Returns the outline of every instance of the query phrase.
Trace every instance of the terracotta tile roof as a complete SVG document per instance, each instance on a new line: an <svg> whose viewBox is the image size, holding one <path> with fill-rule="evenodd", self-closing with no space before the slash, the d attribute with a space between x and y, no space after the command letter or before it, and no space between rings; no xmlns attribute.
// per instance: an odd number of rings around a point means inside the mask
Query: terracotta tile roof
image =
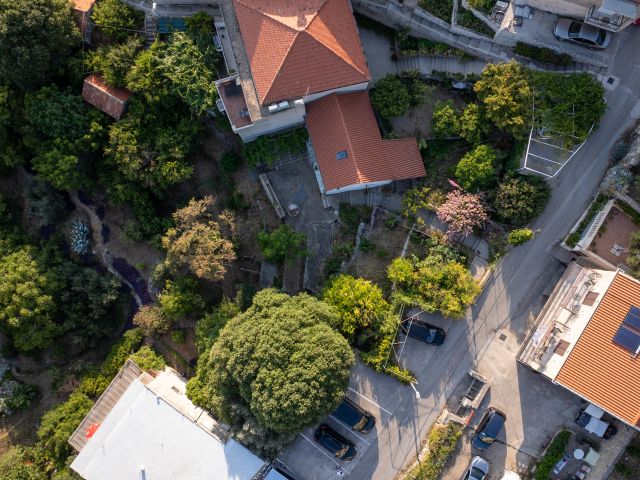
<svg viewBox="0 0 640 480"><path fill-rule="evenodd" d="M111 87L105 84L101 76L97 74L90 74L83 82L82 96L85 101L116 119L120 119L126 108L126 103L131 95L131 91L124 89Z"/></svg>
<svg viewBox="0 0 640 480"><path fill-rule="evenodd" d="M325 187L327 191L355 184L423 177L426 173L415 138L382 140L367 91L353 93L332 94L310 103L307 107L307 126ZM336 153L346 151L346 158L337 160Z"/></svg>
<svg viewBox="0 0 640 480"><path fill-rule="evenodd" d="M251 71L260 101L262 105L346 86L369 81L370 77L354 18L348 0L313 0L302 2L291 0L234 0L234 7L251 67Z"/></svg>
<svg viewBox="0 0 640 480"><path fill-rule="evenodd" d="M632 305L640 306L640 282L618 272L584 331L574 347L555 380L557 382L630 424L640 426L640 357L634 359L630 352L612 342L613 338Z"/></svg>
<svg viewBox="0 0 640 480"><path fill-rule="evenodd" d="M74 0L73 5L74 3L74 9L80 12L89 12L92 8L95 2L95 0Z"/></svg>

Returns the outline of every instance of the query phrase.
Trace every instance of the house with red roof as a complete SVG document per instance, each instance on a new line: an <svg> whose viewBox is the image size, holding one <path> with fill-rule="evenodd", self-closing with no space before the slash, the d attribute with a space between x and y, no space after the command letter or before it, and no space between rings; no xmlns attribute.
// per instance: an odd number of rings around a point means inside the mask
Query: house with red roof
<svg viewBox="0 0 640 480"><path fill-rule="evenodd" d="M219 94L218 109L225 112L233 129L246 143L261 136L307 124L318 182L323 195L380 186L394 181L424 176L425 172L416 139L382 140L367 92L371 78L349 0L312 0L301 2L282 0L232 0L220 3L224 23L215 22L229 76L216 82Z"/></svg>

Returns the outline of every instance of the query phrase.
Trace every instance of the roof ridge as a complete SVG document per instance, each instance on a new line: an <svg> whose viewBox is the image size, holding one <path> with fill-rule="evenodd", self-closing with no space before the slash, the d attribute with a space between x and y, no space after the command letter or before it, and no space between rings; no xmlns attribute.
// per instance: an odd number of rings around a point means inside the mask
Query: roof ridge
<svg viewBox="0 0 640 480"><path fill-rule="evenodd" d="M345 58L338 52L327 45L312 34L306 30L298 32L300 33L304 32L311 39L342 60L343 62L361 75L368 76L367 72L363 71L354 64L349 58ZM297 40L297 36L292 44Z"/></svg>
<svg viewBox="0 0 640 480"><path fill-rule="evenodd" d="M346 58L340 53L327 45L310 32L309 33L309 29L319 16L320 12L333 0L326 0L303 31L307 33L310 37L340 58L341 60L349 65L360 74L367 76L368 72L363 71L358 67L354 63L347 52L343 50L343 53L348 57ZM358 32L358 41L360 44L360 48L362 48L360 36Z"/></svg>
<svg viewBox="0 0 640 480"><path fill-rule="evenodd" d="M353 147L347 126L345 122L342 105L338 97L338 93L334 92L332 95L336 104L338 108L340 121L347 140L348 149L351 154L347 157L350 161L354 169L359 180L361 180L362 176L358 167L358 162L357 162L355 149Z"/></svg>
<svg viewBox="0 0 640 480"><path fill-rule="evenodd" d="M276 79L280 76L284 64L289 57L289 55L301 32L301 31L293 29L286 27L296 32L293 41L290 43L286 53L283 57L276 71L277 72L270 82L269 86L265 91L262 99L267 99L272 89L276 83ZM260 103L262 104L265 100L261 100ZM274 21L274 20L267 16L269 18ZM281 23L280 21L276 23Z"/></svg>

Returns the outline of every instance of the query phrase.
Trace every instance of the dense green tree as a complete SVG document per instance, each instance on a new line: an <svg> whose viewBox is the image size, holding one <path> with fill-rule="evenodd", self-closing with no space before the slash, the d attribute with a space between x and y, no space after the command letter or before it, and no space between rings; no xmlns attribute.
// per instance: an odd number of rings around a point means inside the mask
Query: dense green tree
<svg viewBox="0 0 640 480"><path fill-rule="evenodd" d="M262 231L258 233L258 243L266 260L273 262L281 263L287 260L292 261L298 257L306 254L305 242L306 236L295 231L285 224L281 224L278 228L270 232Z"/></svg>
<svg viewBox="0 0 640 480"><path fill-rule="evenodd" d="M467 153L459 162L456 167L455 173L455 177L462 187L470 191L474 191L483 190L491 186L496 181L496 155L494 150L490 147L486 145L479 145L473 150Z"/></svg>
<svg viewBox="0 0 640 480"><path fill-rule="evenodd" d="M209 312L205 314L197 324L195 331L195 342L199 352L201 354L209 350L213 343L218 337L220 331L229 320L239 314L241 310L238 302L231 300L225 296L220 303Z"/></svg>
<svg viewBox="0 0 640 480"><path fill-rule="evenodd" d="M21 117L22 111L22 99L20 95L17 91L6 86L0 85L0 168L10 168L22 163L23 159L19 130L22 126L23 121Z"/></svg>
<svg viewBox="0 0 640 480"><path fill-rule="evenodd" d="M231 424L233 432L239 440L264 454L273 455L281 438L289 439L305 427L316 423L337 406L344 394L354 356L345 339L330 326L340 323L335 310L324 303L305 294L292 297L274 290L263 290L256 294L250 308L227 322L211 349L199 363L197 376L189 382L188 393L191 398L211 409L223 420Z"/></svg>
<svg viewBox="0 0 640 480"><path fill-rule="evenodd" d="M484 136L488 133L489 129L487 120L483 116L482 108L476 103L469 103L464 109L458 118L457 129L457 133L468 142L472 144L476 144L480 142Z"/></svg>
<svg viewBox="0 0 640 480"><path fill-rule="evenodd" d="M513 176L504 179L498 187L493 204L497 215L504 222L519 226L524 224L542 212L550 196L550 189L547 183L543 179L536 177Z"/></svg>
<svg viewBox="0 0 640 480"><path fill-rule="evenodd" d="M186 33L200 50L204 57L205 65L215 74L220 55L211 39L215 34L213 17L204 12L200 12L185 18L186 28Z"/></svg>
<svg viewBox="0 0 640 480"><path fill-rule="evenodd" d="M175 107L176 102L172 100L171 81L165 77L162 71L162 58L164 57L167 47L166 42L154 42L149 48L141 52L137 57L133 65L126 76L126 87L143 98L146 104L156 107L165 105L169 103L171 107ZM143 103L142 113L146 110Z"/></svg>
<svg viewBox="0 0 640 480"><path fill-rule="evenodd" d="M32 167L40 178L49 182L57 189L72 191L82 188L86 181L86 178L80 168L80 159L75 155L66 153L66 150L63 145L62 149L54 148L40 154L33 158L32 163Z"/></svg>
<svg viewBox="0 0 640 480"><path fill-rule="evenodd" d="M457 261L448 259L439 254L431 254L422 260L414 256L407 258L396 258L388 268L389 279L396 284L397 289L393 294L395 299L407 305L416 305L431 313L439 312L448 317L461 318L464 314L466 308L470 306L479 292L479 286L465 266Z"/></svg>
<svg viewBox="0 0 640 480"><path fill-rule="evenodd" d="M54 86L47 86L34 92L30 92L25 95L25 104L24 113L28 126L27 139L30 147L36 149L42 139L67 139L72 140L79 139L87 130L89 123L87 108L80 96L67 92L61 91Z"/></svg>
<svg viewBox="0 0 640 480"><path fill-rule="evenodd" d="M339 331L352 342L359 333L374 333L365 331L371 329L376 330L385 312L390 308L384 297L381 289L375 284L367 280L343 274L332 279L323 291L322 296L323 301L335 308L338 313L340 320Z"/></svg>
<svg viewBox="0 0 640 480"><path fill-rule="evenodd" d="M17 349L24 352L46 347L59 330L53 320L56 311L56 307L53 296L54 290L54 281L50 274L39 265L32 248L25 246L0 258L0 324L11 336L14 344Z"/></svg>
<svg viewBox="0 0 640 480"><path fill-rule="evenodd" d="M455 108L453 101L449 100L450 101L437 101L434 107L432 118L432 131L436 137L451 137L457 134L459 127L458 113Z"/></svg>
<svg viewBox="0 0 640 480"><path fill-rule="evenodd" d="M114 313L113 308L119 297L120 283L110 274L101 274L91 268L81 267L69 261L65 261L54 271L60 285L56 297L63 319L63 328L70 333L72 339L75 343L84 347L97 345L99 341L113 334L118 328L116 321L120 320Z"/></svg>
<svg viewBox="0 0 640 480"><path fill-rule="evenodd" d="M187 157L193 147L193 143L200 129L188 117L172 125L152 125L141 122L138 118L129 117L113 124L109 132L109 142L105 152L108 162L116 166L127 180L140 182L144 187L158 192L162 192L172 185L183 181L190 177L193 171L192 167L187 163Z"/></svg>
<svg viewBox="0 0 640 480"><path fill-rule="evenodd" d="M124 41L131 36L140 33L144 17L144 13L125 4L120 0L101 0L94 6L91 17L94 23L113 41L119 42Z"/></svg>
<svg viewBox="0 0 640 480"><path fill-rule="evenodd" d="M48 476L44 472L38 465L34 463L33 452L31 448L20 446L13 446L0 456L0 477L4 480L47 480Z"/></svg>
<svg viewBox="0 0 640 480"><path fill-rule="evenodd" d="M67 401L50 410L43 415L40 422L40 426L37 432L38 444L43 450L44 458L54 466L59 468L65 466L67 458L71 455L72 449L68 442L69 438L82 421L93 405L92 400L82 393L73 392Z"/></svg>
<svg viewBox="0 0 640 480"><path fill-rule="evenodd" d="M171 321L165 316L160 307L153 305L143 305L133 317L133 323L142 330L147 337L158 337L169 331L171 327Z"/></svg>
<svg viewBox="0 0 640 480"><path fill-rule="evenodd" d="M214 107L217 97L214 72L208 68L203 54L187 34L180 32L174 32L161 58L160 68L164 76L171 82L173 94L181 98L194 114L201 115Z"/></svg>
<svg viewBox="0 0 640 480"><path fill-rule="evenodd" d="M192 279L184 277L180 277L174 281L167 281L166 285L159 297L160 308L163 315L170 321L174 321L188 317L196 317L201 314L204 307L204 301L200 295L196 292L197 283Z"/></svg>
<svg viewBox="0 0 640 480"><path fill-rule="evenodd" d="M377 81L371 94L371 100L374 110L383 118L388 119L402 115L409 109L411 101L410 95L406 87L396 75L388 75Z"/></svg>
<svg viewBox="0 0 640 480"><path fill-rule="evenodd" d="M177 271L185 270L200 278L212 281L220 281L225 275L227 265L236 259L232 241L235 230L235 223L232 215L228 212L214 215L214 197L208 196L198 200L192 199L187 206L174 212L173 217L175 226L168 230L162 240L163 245L167 252L166 262L170 269Z"/></svg>
<svg viewBox="0 0 640 480"><path fill-rule="evenodd" d="M0 0L0 84L11 85L23 90L36 88L50 81L52 77L64 74L69 62L69 58L80 45L80 35L71 3L65 0Z"/></svg>
<svg viewBox="0 0 640 480"><path fill-rule="evenodd" d="M516 60L504 63L488 64L485 68L480 78L473 86L478 98L482 101L487 118L491 121L501 130L519 138L523 136L531 124L532 110L532 89L525 69Z"/></svg>
<svg viewBox="0 0 640 480"><path fill-rule="evenodd" d="M100 73L107 84L113 87L117 87L122 88L126 87L126 75L135 62L138 53L142 46L142 39L135 37L130 37L125 43L99 46L96 50L87 52L85 59L88 68L93 71Z"/></svg>

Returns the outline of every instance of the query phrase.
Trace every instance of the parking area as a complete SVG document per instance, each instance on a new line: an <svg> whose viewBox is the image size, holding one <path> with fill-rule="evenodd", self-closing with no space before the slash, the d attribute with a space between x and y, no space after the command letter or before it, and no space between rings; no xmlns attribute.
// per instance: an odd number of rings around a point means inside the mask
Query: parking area
<svg viewBox="0 0 640 480"><path fill-rule="evenodd" d="M582 145L576 138L572 145L567 145L565 137L558 135L554 135L552 131L541 132L540 129L534 129L531 133L525 156L522 171L540 175L546 178L551 178L557 175L565 165L579 150Z"/></svg>

